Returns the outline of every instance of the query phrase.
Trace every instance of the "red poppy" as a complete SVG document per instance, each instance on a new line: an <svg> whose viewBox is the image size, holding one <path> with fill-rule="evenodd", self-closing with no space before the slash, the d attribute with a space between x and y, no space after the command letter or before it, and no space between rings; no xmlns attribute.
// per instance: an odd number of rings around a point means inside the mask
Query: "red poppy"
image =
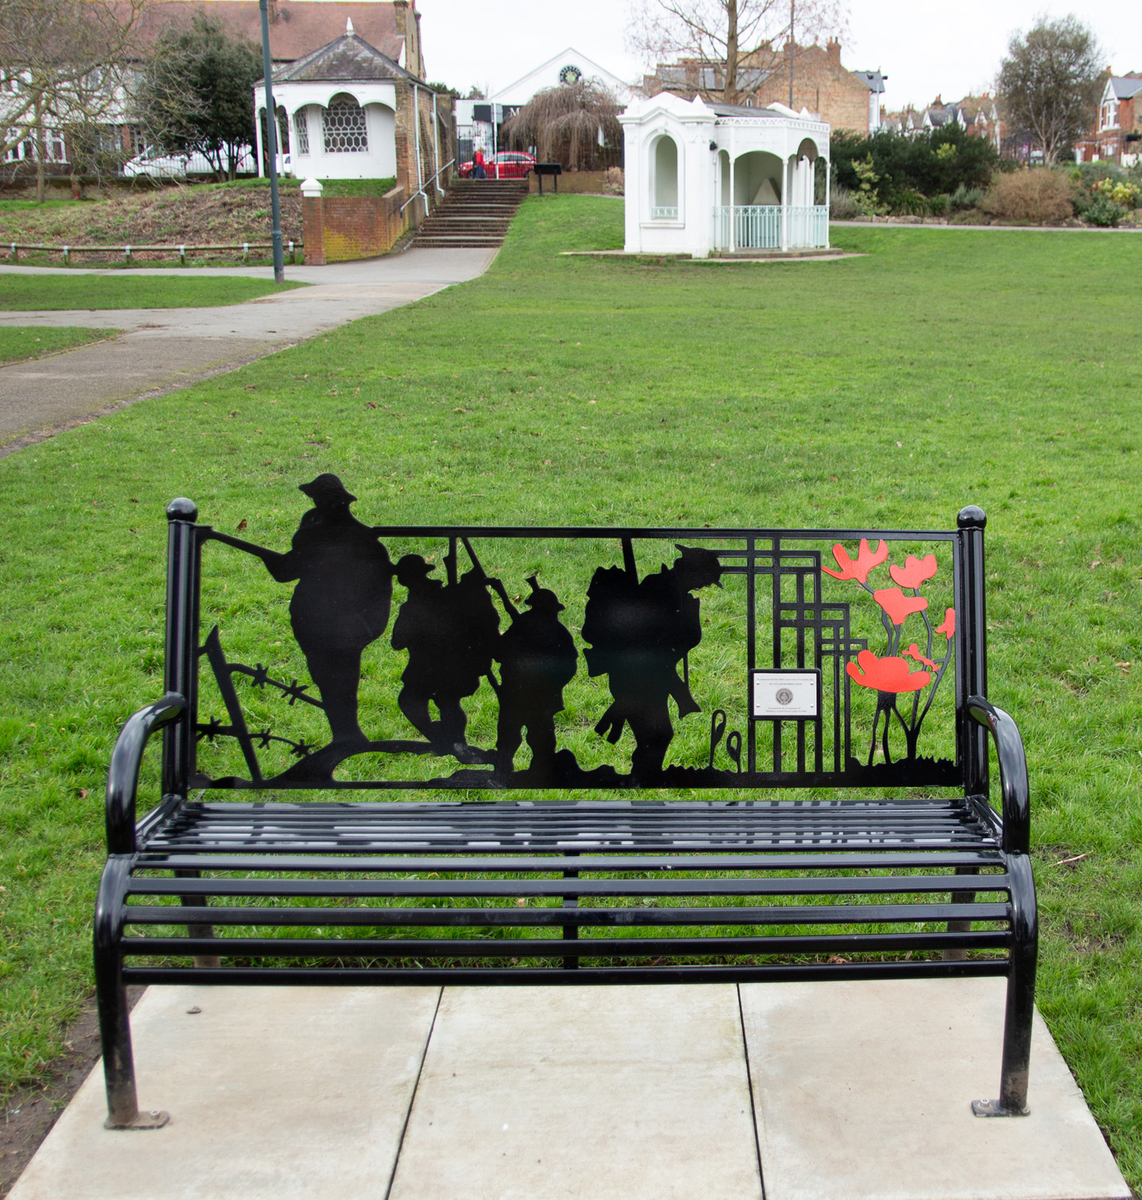
<svg viewBox="0 0 1142 1200"><path fill-rule="evenodd" d="M930 684L931 676L927 671L910 672L907 664L902 657L889 657L879 658L870 650L861 650L857 656L857 664L847 662L846 670L852 679L860 685L884 692L901 693L918 691Z"/></svg>
<svg viewBox="0 0 1142 1200"><path fill-rule="evenodd" d="M888 556L888 547L885 541L881 540L876 551L871 551L867 539L861 539L857 560L853 563L844 547L840 543L833 546L834 557L841 568L840 572L834 571L826 567L822 567L823 571L840 580L855 579L864 584L871 569L885 561Z"/></svg>
<svg viewBox="0 0 1142 1200"><path fill-rule="evenodd" d="M936 669L938 664L921 654L916 643L913 643L901 653L931 668Z"/></svg>
<svg viewBox="0 0 1142 1200"><path fill-rule="evenodd" d="M894 625L902 625L910 613L926 610L928 604L927 598L920 596L906 597L901 589L897 588L876 590L873 594L875 599L888 614Z"/></svg>
<svg viewBox="0 0 1142 1200"><path fill-rule="evenodd" d="M937 561L934 553L930 553L921 560L912 555L907 556L904 568L894 564L889 567L891 578L902 587L915 589L922 583L936 574L937 570Z"/></svg>
<svg viewBox="0 0 1142 1200"><path fill-rule="evenodd" d="M936 628L936 633L944 633L949 640L955 633L956 621L955 609L950 607L946 609L946 614L944 622Z"/></svg>

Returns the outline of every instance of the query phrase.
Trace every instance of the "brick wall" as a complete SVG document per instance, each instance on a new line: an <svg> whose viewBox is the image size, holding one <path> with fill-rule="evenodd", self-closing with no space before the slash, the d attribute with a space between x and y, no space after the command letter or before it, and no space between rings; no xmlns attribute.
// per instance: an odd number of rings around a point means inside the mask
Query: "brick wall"
<svg viewBox="0 0 1142 1200"><path fill-rule="evenodd" d="M306 264L315 265L374 257L387 252L405 231L419 223L424 208L418 203L409 204L403 215L399 212L407 193L398 186L382 197L305 197L303 201L303 233Z"/></svg>
<svg viewBox="0 0 1142 1200"><path fill-rule="evenodd" d="M425 87L417 87L415 91L419 101L420 179L427 183L442 165L453 158L451 96L443 95L436 96L437 130L435 137L433 126L433 92ZM403 80L396 83L395 145L398 185L404 187L408 196L416 192L418 176L416 130L414 123L414 86ZM442 186L447 186L449 171L441 178ZM438 148L439 162L435 159Z"/></svg>
<svg viewBox="0 0 1142 1200"><path fill-rule="evenodd" d="M841 64L839 43L831 40L826 47L795 47L793 73L793 107L797 112L804 108L817 114L835 130L848 129L864 134L869 132L869 90L866 84ZM789 103L789 74L788 57L784 57L758 91L758 102L764 106L776 101L785 104Z"/></svg>
<svg viewBox="0 0 1142 1200"><path fill-rule="evenodd" d="M544 176L543 189L545 195L557 190L561 193L576 194L610 194L606 185L606 171L586 171L574 172L566 171L558 178L558 189L554 188L555 182L551 176ZM539 192L538 177L533 172L528 175L530 193Z"/></svg>

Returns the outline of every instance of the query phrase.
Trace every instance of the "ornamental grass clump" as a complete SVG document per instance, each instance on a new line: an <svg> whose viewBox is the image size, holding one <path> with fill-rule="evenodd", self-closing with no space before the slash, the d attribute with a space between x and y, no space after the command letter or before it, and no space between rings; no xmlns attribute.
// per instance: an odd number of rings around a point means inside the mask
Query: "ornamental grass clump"
<svg viewBox="0 0 1142 1200"><path fill-rule="evenodd" d="M1029 168L998 176L983 196L982 210L1001 223L1041 225L1057 225L1073 217L1075 213L1073 184L1063 172L1045 168Z"/></svg>

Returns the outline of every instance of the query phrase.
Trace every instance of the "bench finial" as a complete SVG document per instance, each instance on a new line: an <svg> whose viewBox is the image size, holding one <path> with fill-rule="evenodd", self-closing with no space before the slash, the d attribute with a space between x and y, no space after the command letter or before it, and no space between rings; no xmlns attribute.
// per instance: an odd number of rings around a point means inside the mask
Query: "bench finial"
<svg viewBox="0 0 1142 1200"><path fill-rule="evenodd" d="M957 524L959 528L984 528L987 518L983 509L975 505L968 505L960 510L957 517Z"/></svg>
<svg viewBox="0 0 1142 1200"><path fill-rule="evenodd" d="M180 497L172 500L167 506L166 511L168 521L183 520L191 522L196 522L198 514L197 506L191 499Z"/></svg>

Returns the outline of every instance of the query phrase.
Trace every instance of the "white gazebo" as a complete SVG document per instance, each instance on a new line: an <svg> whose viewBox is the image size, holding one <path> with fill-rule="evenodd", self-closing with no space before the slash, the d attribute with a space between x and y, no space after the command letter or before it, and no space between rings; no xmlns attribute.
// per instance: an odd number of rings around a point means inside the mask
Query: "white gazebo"
<svg viewBox="0 0 1142 1200"><path fill-rule="evenodd" d="M619 118L625 134L625 249L629 252L685 253L697 258L759 250L785 251L828 248L829 162L829 126L804 111L799 114L779 103L760 109L660 94L631 104ZM822 192L824 203L815 203Z"/></svg>

